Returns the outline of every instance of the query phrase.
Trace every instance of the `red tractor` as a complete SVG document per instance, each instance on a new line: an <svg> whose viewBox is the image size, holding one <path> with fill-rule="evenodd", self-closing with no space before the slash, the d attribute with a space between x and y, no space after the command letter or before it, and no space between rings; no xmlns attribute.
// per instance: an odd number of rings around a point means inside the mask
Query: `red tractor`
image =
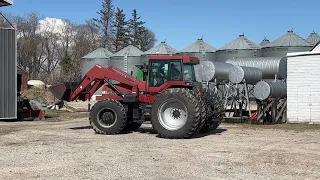
<svg viewBox="0 0 320 180"><path fill-rule="evenodd" d="M176 56L157 55L155 56L149 56L149 60L146 73L146 80L142 81L113 66L107 68L97 65L87 72L80 83L66 83L50 87L50 90L56 98L67 101L82 100L84 101L90 99L95 92L103 86L102 95L94 105L90 111L89 120L91 125L96 132L100 134L117 134L124 131L134 131L138 129L144 121L150 121L155 131L161 136L165 138L187 138L192 137L195 133L217 128L221 121L223 108L214 94L209 91L202 88L202 84L196 81L195 74L195 65L199 65L199 59L195 57L174 55Z"/></svg>

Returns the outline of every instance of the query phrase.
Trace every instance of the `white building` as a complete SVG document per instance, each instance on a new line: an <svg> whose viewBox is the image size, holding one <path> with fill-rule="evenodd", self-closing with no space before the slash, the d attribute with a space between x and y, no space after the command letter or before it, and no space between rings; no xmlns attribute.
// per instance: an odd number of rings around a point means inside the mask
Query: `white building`
<svg viewBox="0 0 320 180"><path fill-rule="evenodd" d="M320 44L318 44L311 51L303 52L296 52L287 54L288 59L287 64L287 72L288 70L287 79L287 114L288 122L295 123L320 123Z"/></svg>

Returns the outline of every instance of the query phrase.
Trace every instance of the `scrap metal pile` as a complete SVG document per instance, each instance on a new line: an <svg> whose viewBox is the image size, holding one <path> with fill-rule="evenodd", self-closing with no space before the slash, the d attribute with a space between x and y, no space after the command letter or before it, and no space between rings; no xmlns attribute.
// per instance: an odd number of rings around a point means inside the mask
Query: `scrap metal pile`
<svg viewBox="0 0 320 180"><path fill-rule="evenodd" d="M257 58L244 58L230 59L225 62L221 62L203 61L201 64L202 69L201 74L203 83L204 81L208 88L216 90L215 91L224 102L225 114L225 119L240 119L241 121L246 119L253 120L264 123L281 123L286 121L286 101L287 89L286 85L287 71L287 57L259 57Z"/></svg>

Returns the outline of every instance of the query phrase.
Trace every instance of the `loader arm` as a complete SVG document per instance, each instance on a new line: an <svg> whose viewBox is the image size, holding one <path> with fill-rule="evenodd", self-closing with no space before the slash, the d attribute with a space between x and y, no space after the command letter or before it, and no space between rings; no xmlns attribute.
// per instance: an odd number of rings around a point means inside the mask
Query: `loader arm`
<svg viewBox="0 0 320 180"><path fill-rule="evenodd" d="M131 86L132 88L137 87L139 80L135 78L127 73L113 66L109 66L108 68L103 67L99 65L96 65L88 71L78 85L74 88L67 87L65 84L62 84L50 87L49 89L56 98L70 102L75 100L80 99L84 101L90 99L96 91L102 87L106 82L110 85L113 91L120 96L124 96L109 80L114 80L127 85Z"/></svg>

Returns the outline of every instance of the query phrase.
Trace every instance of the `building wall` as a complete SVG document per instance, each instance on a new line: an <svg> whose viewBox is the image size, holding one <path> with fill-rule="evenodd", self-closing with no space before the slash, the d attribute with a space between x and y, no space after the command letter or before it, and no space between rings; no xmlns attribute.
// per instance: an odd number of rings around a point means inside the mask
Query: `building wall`
<svg viewBox="0 0 320 180"><path fill-rule="evenodd" d="M289 53L287 66L288 70L287 83L287 112L288 122L298 122L302 123L307 122L320 123L320 73L319 69L320 65L320 54L312 53Z"/></svg>
<svg viewBox="0 0 320 180"><path fill-rule="evenodd" d="M18 79L20 75L21 77L21 83L20 81L21 85L21 91L27 90L28 88L28 83L27 85L28 81L29 77L28 79L28 73L19 67L17 67L17 71L18 77ZM19 84L19 81L18 82Z"/></svg>
<svg viewBox="0 0 320 180"><path fill-rule="evenodd" d="M0 119L11 119L17 117L17 72L16 49L16 34L15 30L11 29L0 29L0 86L1 84L0 93Z"/></svg>

